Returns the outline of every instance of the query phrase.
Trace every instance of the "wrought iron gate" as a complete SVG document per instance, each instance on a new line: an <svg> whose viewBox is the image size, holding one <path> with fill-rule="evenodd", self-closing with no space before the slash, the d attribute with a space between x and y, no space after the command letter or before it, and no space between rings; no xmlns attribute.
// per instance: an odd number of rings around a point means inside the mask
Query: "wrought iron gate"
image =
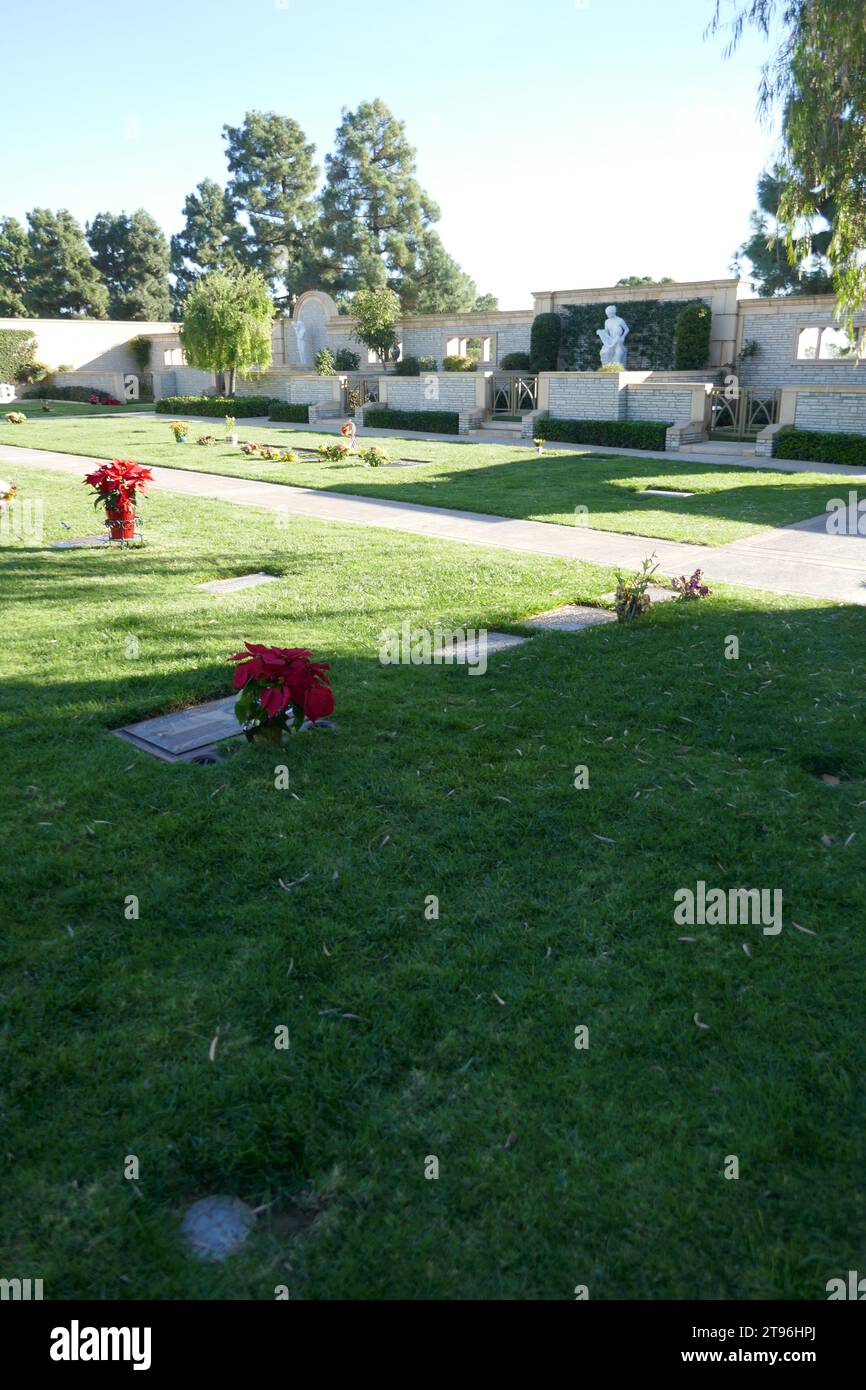
<svg viewBox="0 0 866 1390"><path fill-rule="evenodd" d="M493 417L513 416L517 417L536 408L537 392L537 377L517 374L497 374L492 377L491 413Z"/></svg>
<svg viewBox="0 0 866 1390"><path fill-rule="evenodd" d="M780 391L765 391L726 386L714 388L711 398L710 434L722 434L737 438L755 435L766 426L776 423L778 419Z"/></svg>

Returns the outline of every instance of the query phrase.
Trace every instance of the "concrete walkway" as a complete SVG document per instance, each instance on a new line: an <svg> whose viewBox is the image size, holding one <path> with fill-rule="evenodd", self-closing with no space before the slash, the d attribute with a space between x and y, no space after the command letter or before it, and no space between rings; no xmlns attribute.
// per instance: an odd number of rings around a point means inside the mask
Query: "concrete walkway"
<svg viewBox="0 0 866 1390"><path fill-rule="evenodd" d="M649 554L657 556L660 576L688 575L700 566L709 581L866 606L866 536L828 536L824 514L789 527L773 529L720 547L708 547L612 532L526 520L316 490L308 488L153 466L154 480L161 489L184 496L206 498L343 523L370 526L451 541L571 559L614 568L636 569ZM2 444L0 456L3 465L52 469L79 477L102 460Z"/></svg>

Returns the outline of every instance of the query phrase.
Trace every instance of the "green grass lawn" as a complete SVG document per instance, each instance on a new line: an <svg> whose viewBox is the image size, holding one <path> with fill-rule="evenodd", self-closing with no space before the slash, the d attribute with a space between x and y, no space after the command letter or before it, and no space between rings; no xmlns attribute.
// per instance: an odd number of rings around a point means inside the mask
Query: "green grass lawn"
<svg viewBox="0 0 866 1390"><path fill-rule="evenodd" d="M280 1283L296 1298L569 1298L582 1282L594 1298L824 1298L827 1279L863 1266L865 878L864 610L733 591L657 609L637 626L546 636L492 658L483 678L456 667L382 667L376 658L380 629L399 623L515 626L531 612L611 588L609 571L299 519L151 493L144 549L52 552L60 515L81 535L97 528L79 482L27 469L20 495L46 499L46 540L0 545L4 618L0 703L4 772L4 1024L2 1032L3 1274L44 1278L46 1298L271 1298ZM281 752L234 741L219 766L163 765L109 735L118 724L230 691L227 657L246 639L304 645L331 662L340 732L299 737ZM673 893L697 882L782 889L785 928L676 926ZM217 1267L183 1253L177 1227L188 1202L217 1192L266 1208L243 1251ZM255 569L278 572L283 582L220 599L194 589L196 582ZM289 790L275 790L275 764L290 768ZM723 1177L727 1155L739 1156L739 1181ZM124 1160L139 1158L140 1181L124 1180ZM574 789L575 766L589 767L589 789ZM280 1024L291 1030L288 1052L272 1045ZM724 660L729 635L739 636L740 660ZM578 1026L589 1027L589 1050L573 1047ZM439 1180L423 1177L429 1155L439 1158Z"/></svg>
<svg viewBox="0 0 866 1390"><path fill-rule="evenodd" d="M30 420L45 420L46 416L43 406L48 405L50 415L59 417L76 416L92 416L149 412L154 411L153 402L140 402L124 403L114 406L93 405L87 402L48 399L44 401L35 399L25 398L11 403L0 412L0 420L6 429L5 415L9 410L21 412Z"/></svg>
<svg viewBox="0 0 866 1390"><path fill-rule="evenodd" d="M167 420L52 420L46 417L16 427L0 422L0 444L12 443L105 457L131 457L142 463L185 468L494 514L574 525L577 507L588 508L587 523L594 528L711 545L720 544L820 514L843 483L827 475L774 473L679 461L669 456L653 459L553 453L539 459L532 448L376 438L392 460L407 458L429 461L418 468L372 470L359 465L300 459L295 464L276 464L248 458L222 443L211 447L174 443ZM238 436L288 448L316 445L334 435L250 426L240 421ZM208 433L223 437L222 421L196 421L191 428L191 440ZM647 486L694 492L688 499L639 496Z"/></svg>

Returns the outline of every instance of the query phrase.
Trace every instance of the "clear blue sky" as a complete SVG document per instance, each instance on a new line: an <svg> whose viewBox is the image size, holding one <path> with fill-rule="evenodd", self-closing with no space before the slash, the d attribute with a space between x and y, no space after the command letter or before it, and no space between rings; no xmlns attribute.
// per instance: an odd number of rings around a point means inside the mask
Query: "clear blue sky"
<svg viewBox="0 0 866 1390"><path fill-rule="evenodd" d="M98 212L146 207L169 233L178 229L184 196L205 176L226 182L221 126L239 123L247 109L273 110L294 117L316 145L319 163L329 149L342 108L379 95L404 122L418 153L418 178L442 208L441 233L446 245L480 286L499 295L501 308L529 306L531 291L610 283L628 273L705 279L727 274L731 254L747 233L757 175L773 153L774 138L756 119L756 80L768 46L753 33L727 62L720 38L703 40L714 0L326 0L143 0L133 6L106 0L46 0L41 7L11 5L3 19L2 125L16 154L0 162L0 213L22 217L31 206L67 207L82 223Z"/></svg>

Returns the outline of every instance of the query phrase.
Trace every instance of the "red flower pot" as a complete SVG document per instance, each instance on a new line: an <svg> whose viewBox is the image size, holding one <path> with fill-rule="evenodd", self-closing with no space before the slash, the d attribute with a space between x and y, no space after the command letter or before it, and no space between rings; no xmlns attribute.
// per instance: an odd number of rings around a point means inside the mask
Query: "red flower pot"
<svg viewBox="0 0 866 1390"><path fill-rule="evenodd" d="M114 541L131 540L135 537L135 507L129 502L120 502L111 507L106 507L106 514L109 525L109 531L110 539Z"/></svg>

